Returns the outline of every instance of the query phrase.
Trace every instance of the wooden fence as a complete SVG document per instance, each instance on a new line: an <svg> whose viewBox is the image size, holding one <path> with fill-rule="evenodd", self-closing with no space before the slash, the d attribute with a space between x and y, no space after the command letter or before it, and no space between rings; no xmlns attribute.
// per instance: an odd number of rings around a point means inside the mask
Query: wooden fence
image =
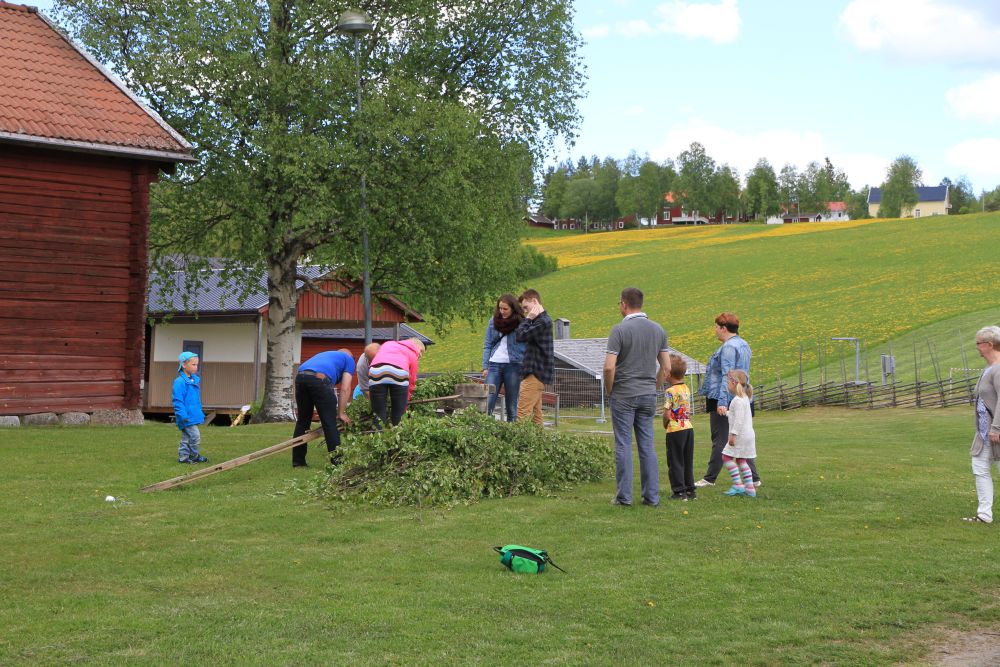
<svg viewBox="0 0 1000 667"><path fill-rule="evenodd" d="M835 405L861 409L872 409L892 407L942 407L974 404L977 377L943 379L939 381L918 381L906 384L890 383L883 385L872 382L827 382L811 385L777 382L773 385L754 387L754 403L758 410L784 410L810 406Z"/></svg>

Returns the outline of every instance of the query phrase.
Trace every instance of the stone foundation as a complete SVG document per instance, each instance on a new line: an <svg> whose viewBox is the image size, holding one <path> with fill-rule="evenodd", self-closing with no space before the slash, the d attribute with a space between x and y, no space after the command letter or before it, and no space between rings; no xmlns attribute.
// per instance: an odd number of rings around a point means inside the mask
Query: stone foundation
<svg viewBox="0 0 1000 667"><path fill-rule="evenodd" d="M91 416L90 423L94 425L110 425L114 426L135 425L144 425L144 418L141 410L117 409L111 410L99 410L94 412Z"/></svg>
<svg viewBox="0 0 1000 667"><path fill-rule="evenodd" d="M46 426L57 425L59 422L57 414L52 412L45 412L25 415L23 419L25 426Z"/></svg>

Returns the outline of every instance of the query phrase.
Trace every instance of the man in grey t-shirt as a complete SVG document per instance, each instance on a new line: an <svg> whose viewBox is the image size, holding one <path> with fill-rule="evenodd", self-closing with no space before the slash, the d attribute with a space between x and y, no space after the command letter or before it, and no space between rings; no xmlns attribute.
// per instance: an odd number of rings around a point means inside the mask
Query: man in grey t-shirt
<svg viewBox="0 0 1000 667"><path fill-rule="evenodd" d="M627 288L622 291L619 306L624 321L614 326L609 337L603 372L606 391L610 397L612 422L615 440L616 480L617 489L612 504L629 506L632 501L633 472L632 455L632 433L634 429L640 465L642 504L653 506L659 506L659 472L653 432L653 423L656 407L656 393L667 380L670 368L666 334L660 325L650 320L642 310L643 294L638 288Z"/></svg>

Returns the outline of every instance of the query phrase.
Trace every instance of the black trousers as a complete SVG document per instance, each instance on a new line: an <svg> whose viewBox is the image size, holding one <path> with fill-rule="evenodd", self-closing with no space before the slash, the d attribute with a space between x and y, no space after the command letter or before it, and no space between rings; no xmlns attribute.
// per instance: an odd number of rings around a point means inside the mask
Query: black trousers
<svg viewBox="0 0 1000 667"><path fill-rule="evenodd" d="M666 449L668 468L668 475L672 493L690 493L695 492L693 466L694 442L694 429L689 429L666 433Z"/></svg>
<svg viewBox="0 0 1000 667"><path fill-rule="evenodd" d="M380 429L382 425L388 425L390 417L392 425L398 425L408 405L409 395L409 387L405 385L385 384L372 384L369 389L372 410L376 418L376 427ZM391 418L389 414L388 401L391 401Z"/></svg>
<svg viewBox="0 0 1000 667"><path fill-rule="evenodd" d="M314 409L319 414L328 450L331 454L331 464L335 460L333 454L340 445L340 434L337 427L338 401L335 387L328 378L320 379L313 375L300 373L295 378L295 397L298 414L293 437L297 437L306 433L310 428ZM306 465L307 443L292 448L292 465Z"/></svg>
<svg viewBox="0 0 1000 667"><path fill-rule="evenodd" d="M704 476L705 481L714 483L723 466L722 453L729 439L729 417L717 414L717 401L708 398L706 405L710 420L710 428L712 443L712 449L707 470ZM748 459L747 461L752 473L754 482L759 482L760 478L755 465L755 459Z"/></svg>

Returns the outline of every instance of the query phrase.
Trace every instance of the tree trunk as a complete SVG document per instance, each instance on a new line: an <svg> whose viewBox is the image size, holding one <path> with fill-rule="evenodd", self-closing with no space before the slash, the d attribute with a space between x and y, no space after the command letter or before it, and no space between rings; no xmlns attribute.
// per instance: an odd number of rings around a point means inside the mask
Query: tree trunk
<svg viewBox="0 0 1000 667"><path fill-rule="evenodd" d="M284 256L272 261L268 273L269 308L268 316L266 375L263 400L259 414L254 416L254 421L275 422L294 420L292 374L294 362L296 311L298 294L295 285L297 261L295 257Z"/></svg>

